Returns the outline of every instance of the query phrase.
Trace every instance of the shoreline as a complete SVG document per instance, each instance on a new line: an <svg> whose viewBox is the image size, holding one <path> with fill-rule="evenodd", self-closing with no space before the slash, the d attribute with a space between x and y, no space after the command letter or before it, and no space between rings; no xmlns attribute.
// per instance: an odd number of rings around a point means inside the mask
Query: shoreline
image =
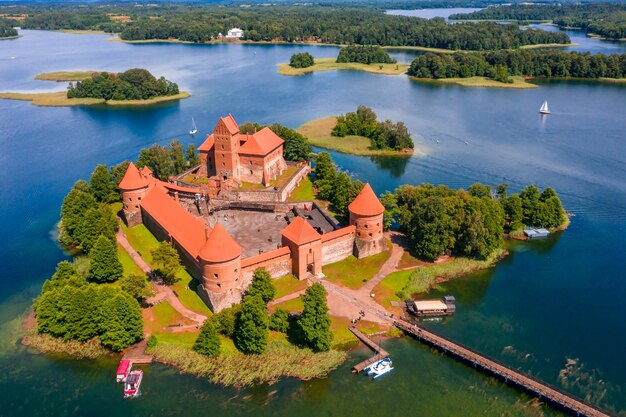
<svg viewBox="0 0 626 417"><path fill-rule="evenodd" d="M403 63L387 64L367 64L348 62L350 63L337 63L335 58L316 58L312 66L304 68L293 68L287 63L283 63L277 64L279 74L287 76L301 76L318 71L349 70L362 71L376 74L387 75L400 75L405 74L410 64Z"/></svg>
<svg viewBox="0 0 626 417"><path fill-rule="evenodd" d="M90 70L85 71L60 71L48 72L37 74L34 78L35 80L52 81L58 82L81 81L90 78L92 75L102 71Z"/></svg>
<svg viewBox="0 0 626 417"><path fill-rule="evenodd" d="M113 107L134 106L148 106L159 103L184 99L190 97L189 93L183 91L176 95L168 96L161 96L146 100L107 100L96 98L67 98L67 92L63 91L59 92L31 93L4 92L0 92L0 99L26 101L30 101L34 106L51 107L64 107L81 106L104 105Z"/></svg>
<svg viewBox="0 0 626 417"><path fill-rule="evenodd" d="M19 35L18 33L18 35L6 37L0 37L0 40L12 40L17 39L22 37L24 35Z"/></svg>
<svg viewBox="0 0 626 417"><path fill-rule="evenodd" d="M336 151L342 153L363 156L380 156L409 157L415 154L423 155L423 152L408 148L404 150L398 151L390 149L370 149L371 141L369 138L358 136L351 136L339 137L331 136L330 132L336 123L336 116L329 116L308 121L301 125L296 130L307 138L309 143L316 147Z"/></svg>

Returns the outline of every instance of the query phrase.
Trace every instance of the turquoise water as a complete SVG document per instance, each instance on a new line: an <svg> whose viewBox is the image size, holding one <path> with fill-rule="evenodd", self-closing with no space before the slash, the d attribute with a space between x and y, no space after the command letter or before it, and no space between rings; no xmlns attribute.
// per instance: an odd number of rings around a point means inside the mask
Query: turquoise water
<svg viewBox="0 0 626 417"><path fill-rule="evenodd" d="M332 153L341 168L382 192L404 183L433 182L461 188L477 181L492 183L508 182L514 191L529 183L555 187L574 216L570 230L543 241L513 244L510 255L495 268L444 284L439 292L458 297L458 315L431 326L446 335L555 384L567 358L576 359L597 382L569 388L578 395L587 395L612 410L626 410L624 347L626 343L626 323L621 305L626 292L623 269L626 210L626 103L624 86L585 82L551 81L531 90L479 89L422 84L405 78L344 71L318 73L301 77L278 76L276 66L297 51L309 51L316 56L335 56L338 48L313 46L129 44L106 41L106 36L23 31L20 39L0 42L0 91L52 91L64 85L32 80L38 72L79 69L121 70L139 66L174 80L193 95L188 99L144 109L115 108L40 108L25 102L0 100L0 237L0 319L2 335L0 349L0 416L69 415L270 415L386 416L410 413L422 416L529 415L522 406L529 398L407 338L390 341L387 346L398 369L375 383L349 373L350 365L369 354L366 350L356 351L347 363L325 380L305 382L286 380L272 386L242 390L224 389L159 365L148 368L143 396L135 401L121 401L119 387L113 381L116 360L79 361L28 353L11 339L17 316L26 310L43 281L65 255L54 242L53 231L63 196L77 179L87 177L97 163L113 164L137 156L140 149L154 142L166 143L174 138L199 144L221 114L232 113L238 121L278 122L295 128L310 119L352 111L360 103L373 107L381 117L405 121L423 154L405 159L359 157ZM541 119L537 110L546 98L554 114ZM200 132L194 139L185 134L194 116ZM547 415L559 415L555 410L545 409Z"/></svg>

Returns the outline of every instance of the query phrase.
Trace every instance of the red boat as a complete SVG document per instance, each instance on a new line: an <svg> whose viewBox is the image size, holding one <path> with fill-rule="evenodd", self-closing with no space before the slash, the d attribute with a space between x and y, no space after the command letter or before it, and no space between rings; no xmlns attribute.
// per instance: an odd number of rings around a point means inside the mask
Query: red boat
<svg viewBox="0 0 626 417"><path fill-rule="evenodd" d="M131 361L126 359L122 359L118 367L116 374L116 382L120 383L126 381L126 380L128 376L131 371L132 366L132 362Z"/></svg>
<svg viewBox="0 0 626 417"><path fill-rule="evenodd" d="M134 370L130 372L130 373L125 383L124 388L124 397L127 398L131 397L135 397L139 395L139 390L143 375L143 372L140 370Z"/></svg>

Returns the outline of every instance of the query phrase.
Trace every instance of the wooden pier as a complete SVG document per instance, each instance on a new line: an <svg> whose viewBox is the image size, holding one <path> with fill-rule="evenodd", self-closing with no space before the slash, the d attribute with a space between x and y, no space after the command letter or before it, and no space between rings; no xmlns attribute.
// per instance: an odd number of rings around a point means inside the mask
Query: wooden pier
<svg viewBox="0 0 626 417"><path fill-rule="evenodd" d="M582 400L577 398L570 394L560 390L499 362L478 353L467 347L463 346L418 325L398 319L394 321L394 325L403 331L414 336L423 342L442 351L447 354L472 365L502 380L506 383L521 389L576 416L593 417L612 417L609 413L589 404Z"/></svg>
<svg viewBox="0 0 626 417"><path fill-rule="evenodd" d="M353 372L361 372L365 368L370 365L384 358L389 356L389 353L382 349L379 344L378 344L373 341L366 335L354 327L350 327L349 330L360 340L366 345L372 349L376 354L372 357L361 362L357 364L353 367Z"/></svg>
<svg viewBox="0 0 626 417"><path fill-rule="evenodd" d="M130 360L134 364L150 364L153 360L153 356L145 353L147 346L147 340L142 341L129 347L124 354L122 359Z"/></svg>

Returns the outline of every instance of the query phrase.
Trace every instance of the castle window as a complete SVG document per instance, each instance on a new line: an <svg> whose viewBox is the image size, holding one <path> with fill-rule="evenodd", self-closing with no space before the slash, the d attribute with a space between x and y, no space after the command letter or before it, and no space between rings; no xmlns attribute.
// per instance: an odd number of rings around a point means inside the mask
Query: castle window
<svg viewBox="0 0 626 417"><path fill-rule="evenodd" d="M372 237L372 233L369 233L369 237Z"/></svg>
<svg viewBox="0 0 626 417"><path fill-rule="evenodd" d="M218 274L216 273L214 273L214 277L217 278L218 278Z"/></svg>
<svg viewBox="0 0 626 417"><path fill-rule="evenodd" d="M377 223L376 226L379 227L380 225L380 223Z"/></svg>
<svg viewBox="0 0 626 417"><path fill-rule="evenodd" d="M311 254L312 253L312 249L310 247L309 249L309 253Z"/></svg>
<svg viewBox="0 0 626 417"><path fill-rule="evenodd" d="M130 197L129 200L130 201L132 202L132 197Z"/></svg>
<svg viewBox="0 0 626 417"><path fill-rule="evenodd" d="M135 208L138 208L138 205L135 205Z"/></svg>
<svg viewBox="0 0 626 417"><path fill-rule="evenodd" d="M359 236L361 236L361 232L357 232L357 236L361 237Z"/></svg>
<svg viewBox="0 0 626 417"><path fill-rule="evenodd" d="M253 174L253 170L250 170L250 174L252 175Z"/></svg>
<svg viewBox="0 0 626 417"><path fill-rule="evenodd" d="M368 228L368 224L366 222L365 226L366 230Z"/></svg>
<svg viewBox="0 0 626 417"><path fill-rule="evenodd" d="M217 283L217 287L221 288L221 283Z"/></svg>
<svg viewBox="0 0 626 417"><path fill-rule="evenodd" d="M252 165L252 160L249 160L249 165Z"/></svg>
<svg viewBox="0 0 626 417"><path fill-rule="evenodd" d="M142 197L138 197L138 200L141 201Z"/></svg>
<svg viewBox="0 0 626 417"><path fill-rule="evenodd" d="M224 161L222 162L222 166L225 166L226 165Z"/></svg>
<svg viewBox="0 0 626 417"><path fill-rule="evenodd" d="M234 269L236 270L233 272L238 273L238 269Z"/></svg>

